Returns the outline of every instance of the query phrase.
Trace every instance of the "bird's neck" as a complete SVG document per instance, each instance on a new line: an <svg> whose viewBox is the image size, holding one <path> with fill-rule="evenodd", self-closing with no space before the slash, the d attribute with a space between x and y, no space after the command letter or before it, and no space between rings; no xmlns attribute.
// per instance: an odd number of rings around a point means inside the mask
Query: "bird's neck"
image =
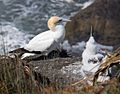
<svg viewBox="0 0 120 94"><path fill-rule="evenodd" d="M52 26L51 31L56 32L60 31L64 31L65 29L63 25L57 25L53 27Z"/></svg>

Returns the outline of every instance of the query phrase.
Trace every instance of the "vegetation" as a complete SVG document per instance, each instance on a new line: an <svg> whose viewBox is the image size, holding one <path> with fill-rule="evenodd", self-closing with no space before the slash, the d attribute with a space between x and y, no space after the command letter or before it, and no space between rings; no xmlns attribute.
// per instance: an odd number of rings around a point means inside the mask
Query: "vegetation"
<svg viewBox="0 0 120 94"><path fill-rule="evenodd" d="M41 84L36 80L34 79L34 75L31 68L27 66L24 65L24 61L23 61L16 56L13 57L13 58L3 55L5 56L0 56L0 94L114 94L119 94L120 92L120 81L119 76L116 80L116 78L112 78L107 84L96 84L95 86L91 86L85 83L80 83L76 85L72 86L67 86L63 88L61 88L57 87L57 83L46 85Z"/></svg>

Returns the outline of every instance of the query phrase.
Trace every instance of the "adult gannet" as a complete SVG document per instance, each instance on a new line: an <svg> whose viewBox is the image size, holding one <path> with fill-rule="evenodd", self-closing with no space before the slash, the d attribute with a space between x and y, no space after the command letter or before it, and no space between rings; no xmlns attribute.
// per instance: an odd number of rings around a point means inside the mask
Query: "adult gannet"
<svg viewBox="0 0 120 94"><path fill-rule="evenodd" d="M49 30L41 33L37 35L32 39L30 40L28 44L27 44L21 49L25 49L23 50L27 52L28 53L23 54L22 58L23 58L30 55L30 52L32 52L31 56L32 55L34 55L33 53L36 52L40 52L46 55L53 50L57 49L60 50L60 43L63 42L65 35L65 28L63 22L65 22L70 21L70 20L62 18L63 17L53 16L48 20L47 26L48 25Z"/></svg>

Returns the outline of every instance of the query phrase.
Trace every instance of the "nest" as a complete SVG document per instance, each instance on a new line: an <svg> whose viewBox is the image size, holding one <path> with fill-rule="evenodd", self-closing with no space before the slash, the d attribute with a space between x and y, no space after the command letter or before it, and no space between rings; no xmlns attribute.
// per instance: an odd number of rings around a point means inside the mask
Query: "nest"
<svg viewBox="0 0 120 94"><path fill-rule="evenodd" d="M116 77L120 77L120 67L119 69L120 61L120 48L116 49L118 50L115 50L113 54L109 55L108 56L105 61L105 62L102 63L99 68L97 72L95 73L93 81L93 85L95 85L99 76L99 74L104 74L109 68L114 66L115 64L117 66L119 70L118 69L118 73L115 74L117 74Z"/></svg>

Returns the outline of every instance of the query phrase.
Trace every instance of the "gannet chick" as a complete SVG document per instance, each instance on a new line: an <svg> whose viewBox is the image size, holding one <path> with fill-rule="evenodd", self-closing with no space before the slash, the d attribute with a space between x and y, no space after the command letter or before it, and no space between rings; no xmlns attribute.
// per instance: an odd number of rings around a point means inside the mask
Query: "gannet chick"
<svg viewBox="0 0 120 94"><path fill-rule="evenodd" d="M82 54L82 61L83 65L81 69L83 77L85 75L84 72L85 71L95 73L98 69L100 65L100 63L104 56L101 54L97 52L97 43L92 35L92 31L89 39L86 43L86 47Z"/></svg>
<svg viewBox="0 0 120 94"><path fill-rule="evenodd" d="M63 24L63 22L66 22L71 20L65 19L57 16L53 16L48 20L48 24L47 22L49 30L41 33L39 34L29 41L29 43L25 45L24 49L28 50L30 52L36 52L38 51L43 53L47 55L48 54L53 50L57 49L60 50L60 43L63 42L65 35L65 28ZM25 54L24 57L21 58L27 57L26 56Z"/></svg>
<svg viewBox="0 0 120 94"><path fill-rule="evenodd" d="M91 69L93 68L96 64L97 66L97 63L93 63L91 62L96 62L97 61L95 57L96 53L97 53L96 50L96 44L93 36L90 36L90 37L86 44L86 47L82 54L82 62L83 64L82 69L86 71L90 71L91 70L91 71L92 72L96 70L92 70Z"/></svg>

